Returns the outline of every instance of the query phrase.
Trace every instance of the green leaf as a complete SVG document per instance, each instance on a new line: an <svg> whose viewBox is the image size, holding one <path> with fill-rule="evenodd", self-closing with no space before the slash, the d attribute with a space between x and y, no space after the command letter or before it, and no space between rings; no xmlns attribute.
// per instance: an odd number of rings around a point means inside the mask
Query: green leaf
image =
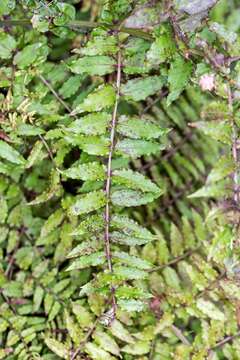
<svg viewBox="0 0 240 360"><path fill-rule="evenodd" d="M7 143L1 140L0 141L0 157L9 161L15 164L21 165L25 163L25 161L23 157L11 146Z"/></svg>
<svg viewBox="0 0 240 360"><path fill-rule="evenodd" d="M139 191L133 190L114 190L111 196L111 200L113 204L118 206L127 207L138 206L146 204L153 201L154 200L159 197L160 194L152 193L143 193Z"/></svg>
<svg viewBox="0 0 240 360"><path fill-rule="evenodd" d="M71 63L70 67L71 71L77 74L97 75L101 76L112 73L115 69L115 60L112 58L108 56L86 56L84 57L76 60Z"/></svg>
<svg viewBox="0 0 240 360"><path fill-rule="evenodd" d="M105 176L106 170L105 166L97 162L90 162L92 163L81 164L75 167L72 167L66 170L62 171L63 175L69 178L76 179L80 179L85 181L104 180Z"/></svg>
<svg viewBox="0 0 240 360"><path fill-rule="evenodd" d="M124 115L119 118L117 128L118 133L119 133L127 137L129 137L133 139L156 139L162 136L165 136L169 131L169 129L163 128L162 128L157 124L147 119L141 118L128 117Z"/></svg>
<svg viewBox="0 0 240 360"><path fill-rule="evenodd" d="M152 44L151 47L147 53L147 60L150 65L155 67L161 63L166 62L164 61L169 61L170 58L172 58L176 51L176 47L174 39L174 35L173 35L171 30L170 27L166 26L162 26L160 29L160 34Z"/></svg>
<svg viewBox="0 0 240 360"><path fill-rule="evenodd" d="M22 124L17 127L16 132L19 136L35 136L43 134L45 131L39 127L28 124Z"/></svg>
<svg viewBox="0 0 240 360"><path fill-rule="evenodd" d="M69 127L65 130L70 131L71 131L77 134L94 135L102 135L106 134L107 127L109 126L111 119L111 114L105 113L106 112L94 113L85 116L71 123Z"/></svg>
<svg viewBox="0 0 240 360"><path fill-rule="evenodd" d="M88 255L84 255L79 258L81 259L78 259L72 262L72 264L68 267L66 271L77 270L92 266L96 266L104 264L106 260L104 252L98 252Z"/></svg>
<svg viewBox="0 0 240 360"><path fill-rule="evenodd" d="M144 100L149 96L154 94L160 90L164 84L164 79L163 77L155 76L148 76L150 77L142 78L138 78L130 80L125 84L121 86L121 93L125 96L127 100L131 100L136 101Z"/></svg>
<svg viewBox="0 0 240 360"><path fill-rule="evenodd" d="M213 183L223 179L235 171L235 166L234 162L232 158L228 156L222 156L218 161L209 174L207 178L207 183Z"/></svg>
<svg viewBox="0 0 240 360"><path fill-rule="evenodd" d="M152 268L152 264L147 261L135 256L129 255L129 254L125 252L121 252L117 251L118 252L113 252L113 257L114 261L115 261L127 264L143 270L151 269Z"/></svg>
<svg viewBox="0 0 240 360"><path fill-rule="evenodd" d="M26 166L24 166L28 169L31 168L34 164L44 156L42 149L43 149L43 145L42 141L37 141L32 148L30 153L26 161Z"/></svg>
<svg viewBox="0 0 240 360"><path fill-rule="evenodd" d="M113 171L113 184L122 185L126 186L127 188L134 189L138 189L142 191L143 192L150 192L155 193L159 196L162 192L153 182L143 175L139 173L135 172L129 169L127 170L122 169L124 170L117 170Z"/></svg>
<svg viewBox="0 0 240 360"><path fill-rule="evenodd" d="M147 238L143 237L139 237L132 235L126 235L121 232L113 231L111 234L111 240L114 242L119 243L124 245L133 246L142 245L147 243L150 241L152 241L152 238L151 240Z"/></svg>
<svg viewBox="0 0 240 360"><path fill-rule="evenodd" d="M128 217L123 215L113 215L111 222L111 226L114 228L121 230L121 233L123 233L127 235L131 235L137 237L142 238L149 241L156 239L156 236L152 234L149 230L140 225L136 222Z"/></svg>
<svg viewBox="0 0 240 360"><path fill-rule="evenodd" d="M107 352L99 347L94 343L90 342L88 342L87 344L86 342L85 348L86 352L90 355L93 360L114 360L114 358Z"/></svg>
<svg viewBox="0 0 240 360"><path fill-rule="evenodd" d="M79 104L75 110L71 113L71 115L75 115L79 113L88 112L98 112L104 109L109 108L114 105L116 95L114 89L111 85L107 84L105 85L100 85L95 91L91 93L84 99L83 103Z"/></svg>
<svg viewBox="0 0 240 360"><path fill-rule="evenodd" d="M189 81L192 70L192 65L190 61L186 61L183 57L179 56L177 56L173 62L171 64L168 77L168 81L170 86L170 92L167 98L167 105L169 106L172 102L176 100L184 89Z"/></svg>
<svg viewBox="0 0 240 360"><path fill-rule="evenodd" d="M33 312L37 312L40 308L44 295L44 291L42 287L38 286L37 286L34 293L33 302Z"/></svg>
<svg viewBox="0 0 240 360"><path fill-rule="evenodd" d="M66 327L71 338L76 345L79 345L83 337L83 333L79 326L78 325L74 320L73 318L66 309L64 311L64 315L65 319Z"/></svg>
<svg viewBox="0 0 240 360"><path fill-rule="evenodd" d="M114 319L110 325L109 329L114 336L124 342L131 344L135 342L132 336L129 332L123 325L121 322L116 319Z"/></svg>
<svg viewBox="0 0 240 360"><path fill-rule="evenodd" d="M34 64L35 66L40 63L45 61L47 57L49 49L48 48L44 43L38 43L28 45L22 50L15 55L14 60L14 65L17 65L20 69L24 69Z"/></svg>
<svg viewBox="0 0 240 360"><path fill-rule="evenodd" d="M105 205L106 203L106 196L103 190L99 190L99 191L92 192L82 196L78 197L75 203L71 206L70 211L71 215L76 215L85 214L99 209Z"/></svg>
<svg viewBox="0 0 240 360"><path fill-rule="evenodd" d="M136 300L132 299L128 300L124 299L119 299L117 303L121 308L123 310L131 313L135 311L138 312L140 312L144 310L146 306L141 300Z"/></svg>
<svg viewBox="0 0 240 360"><path fill-rule="evenodd" d="M135 344L133 344L127 345L122 348L122 351L127 353L128 354L142 356L140 355L148 354L150 350L150 342L138 341L136 341Z"/></svg>
<svg viewBox="0 0 240 360"><path fill-rule="evenodd" d="M217 0L190 0L192 1L186 0L175 0L175 2L177 6L180 11L183 11L191 15L199 13L205 11L209 9L216 4Z"/></svg>
<svg viewBox="0 0 240 360"><path fill-rule="evenodd" d="M147 277L147 273L145 271L137 269L138 268L119 266L114 266L114 274L119 277L123 279L129 280L133 280L144 279Z"/></svg>
<svg viewBox="0 0 240 360"><path fill-rule="evenodd" d="M133 158L137 158L143 156L148 156L152 154L159 154L161 150L165 149L165 145L160 144L156 142L153 142L141 140L123 139L125 140L119 140L116 145L116 150L120 152L123 155L128 156Z"/></svg>
<svg viewBox="0 0 240 360"><path fill-rule="evenodd" d="M75 75L77 76L72 76L67 79L59 90L59 94L63 99L67 99L74 95L78 90L82 84L83 80L83 76L81 75Z"/></svg>
<svg viewBox="0 0 240 360"><path fill-rule="evenodd" d="M79 50L80 54L83 55L93 56L96 55L112 55L116 54L118 50L116 37L110 35L106 32L102 30L100 30L96 36L95 36L86 43L85 47Z"/></svg>
<svg viewBox="0 0 240 360"><path fill-rule="evenodd" d="M225 143L230 145L232 140L231 138L232 134L232 129L230 123L226 121L220 121L216 122L216 121L212 122L206 121L201 121L194 123L194 127L202 131L205 135L209 136L215 140Z"/></svg>
<svg viewBox="0 0 240 360"><path fill-rule="evenodd" d="M0 32L0 58L3 59L7 59L11 58L13 50L16 48L16 42L14 38L10 35L6 33Z"/></svg>
<svg viewBox="0 0 240 360"><path fill-rule="evenodd" d="M173 222L171 225L170 240L171 248L171 252L175 258L176 257L182 255L184 251L184 247L183 238L181 233L177 227Z"/></svg>
<svg viewBox="0 0 240 360"><path fill-rule="evenodd" d="M69 355L69 351L68 349L63 343L51 338L48 337L44 340L49 349L52 351L61 358L66 359L68 359Z"/></svg>
<svg viewBox="0 0 240 360"><path fill-rule="evenodd" d="M202 298L199 298L196 303L197 308L207 316L211 319L216 320L223 321L225 320L225 316L223 312L218 309L218 307L211 302Z"/></svg>
<svg viewBox="0 0 240 360"><path fill-rule="evenodd" d="M41 229L41 232L40 237L45 237L51 232L59 226L62 222L65 216L65 215L62 209L57 209L54 213L49 216L49 217L45 222Z"/></svg>
<svg viewBox="0 0 240 360"><path fill-rule="evenodd" d="M59 195L59 193L61 189L60 182L60 178L58 172L54 171L53 171L51 175L50 184L49 188L40 195L35 198L34 200L27 204L30 205L37 205L45 202L53 198L54 196Z"/></svg>
<svg viewBox="0 0 240 360"><path fill-rule="evenodd" d="M73 249L68 255L68 256L66 257L71 258L84 255L88 255L95 252L97 250L101 247L100 243L96 241L84 241Z"/></svg>
<svg viewBox="0 0 240 360"><path fill-rule="evenodd" d="M98 329L95 329L97 330L93 333L93 337L97 344L104 350L114 355L119 356L120 356L120 350L118 345L116 341L110 336L105 332L102 331Z"/></svg>
<svg viewBox="0 0 240 360"><path fill-rule="evenodd" d="M79 135L71 137L66 136L65 139L68 142L73 145L78 146L85 152L91 155L107 155L109 151L109 146L110 142L109 138L101 136L88 136Z"/></svg>

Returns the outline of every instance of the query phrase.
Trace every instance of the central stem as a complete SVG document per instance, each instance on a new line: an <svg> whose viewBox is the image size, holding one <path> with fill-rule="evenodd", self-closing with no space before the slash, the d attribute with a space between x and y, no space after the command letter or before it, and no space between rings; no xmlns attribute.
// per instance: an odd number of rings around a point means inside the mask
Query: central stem
<svg viewBox="0 0 240 360"><path fill-rule="evenodd" d="M111 126L110 141L110 146L107 167L107 175L105 193L106 191L106 196L105 219L105 232L104 236L105 244L105 252L108 265L108 268L111 273L113 272L112 259L110 243L110 219L111 215L110 211L111 195L111 187L112 165L112 161L115 144L115 136L117 120L117 113L120 95L121 75L121 53L120 48L118 52L117 63L117 68L116 91L116 96L115 103L113 111ZM113 306L114 315L115 317L116 306L115 291L114 287L111 287L111 290L113 298L112 300Z"/></svg>

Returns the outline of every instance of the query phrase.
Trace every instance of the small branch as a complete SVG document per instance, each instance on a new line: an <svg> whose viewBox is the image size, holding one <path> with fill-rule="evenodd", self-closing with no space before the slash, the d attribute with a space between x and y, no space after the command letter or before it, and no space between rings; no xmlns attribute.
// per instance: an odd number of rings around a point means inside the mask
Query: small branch
<svg viewBox="0 0 240 360"><path fill-rule="evenodd" d="M184 254L173 259L167 263L159 266L157 266L151 269L147 270L146 271L150 273L161 270L169 266L174 265L180 261L191 255L195 252L197 252L200 248L200 246L196 247L198 248L192 249L190 250L185 253Z"/></svg>
<svg viewBox="0 0 240 360"><path fill-rule="evenodd" d="M44 78L43 75L39 74L41 75L38 75L38 76L40 79L48 88L56 98L63 106L70 114L72 111L72 110L68 105L59 95L54 89L49 81Z"/></svg>
<svg viewBox="0 0 240 360"><path fill-rule="evenodd" d="M220 341L214 346L209 350L214 350L220 347L221 347L227 343L231 341L240 336L240 331L239 331L234 335L232 335L225 338Z"/></svg>
<svg viewBox="0 0 240 360"><path fill-rule="evenodd" d="M171 325L171 329L174 333L181 341L184 345L191 346L191 344L188 340L184 335L181 330L174 325Z"/></svg>

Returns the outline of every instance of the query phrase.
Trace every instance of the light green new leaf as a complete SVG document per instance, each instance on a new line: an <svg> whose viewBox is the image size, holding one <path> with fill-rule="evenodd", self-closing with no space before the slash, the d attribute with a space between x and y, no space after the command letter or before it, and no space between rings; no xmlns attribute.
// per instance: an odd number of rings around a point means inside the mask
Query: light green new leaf
<svg viewBox="0 0 240 360"><path fill-rule="evenodd" d="M104 180L105 176L106 170L105 166L97 162L90 162L92 163L81 164L77 166L69 168L69 169L63 171L62 174L69 178L76 179L80 179L85 181Z"/></svg>
<svg viewBox="0 0 240 360"><path fill-rule="evenodd" d="M132 79L127 82L127 83L122 85L121 88L121 93L127 98L125 99L136 101L144 100L149 96L154 94L160 90L164 84L164 79L163 77L155 76L148 76L150 77L142 78Z"/></svg>
<svg viewBox="0 0 240 360"><path fill-rule="evenodd" d="M88 342L87 344L86 342L85 348L86 352L91 356L91 359L96 360L112 360L116 359L114 358L107 352L99 347L94 343L92 342Z"/></svg>
<svg viewBox="0 0 240 360"><path fill-rule="evenodd" d="M128 156L133 158L137 158L143 156L148 156L152 154L159 154L161 150L165 149L165 145L157 143L158 142L153 142L142 140L129 139L125 139L123 140L119 140L116 145L116 150L120 152L123 155Z"/></svg>
<svg viewBox="0 0 240 360"><path fill-rule="evenodd" d="M137 269L138 268L119 266L114 266L114 274L118 277L123 278L121 279L132 280L144 279L149 275L145 271Z"/></svg>
<svg viewBox="0 0 240 360"><path fill-rule="evenodd" d="M127 345L122 348L122 352L124 352L128 354L142 356L140 355L148 354L150 350L151 343L150 342L140 341L136 341L135 344L133 344Z"/></svg>
<svg viewBox="0 0 240 360"><path fill-rule="evenodd" d="M107 84L105 85L101 85L93 92L88 95L81 104L79 104L75 110L71 113L71 115L75 115L79 113L88 112L98 112L104 109L109 108L114 105L116 94L114 89L111 85Z"/></svg>
<svg viewBox="0 0 240 360"><path fill-rule="evenodd" d="M74 248L67 256L69 258L78 257L76 256L88 255L95 252L97 250L101 247L101 245L99 241L83 241L83 242Z"/></svg>
<svg viewBox="0 0 240 360"><path fill-rule="evenodd" d="M122 323L116 319L114 319L111 324L109 328L109 329L114 336L124 342L131 344L133 344L135 341L132 336L126 328L127 327L124 327Z"/></svg>
<svg viewBox="0 0 240 360"><path fill-rule="evenodd" d="M12 54L12 52L16 47L16 42L14 38L10 35L6 33L0 32L0 58L3 59L7 59L11 58Z"/></svg>
<svg viewBox="0 0 240 360"><path fill-rule="evenodd" d="M69 357L69 350L63 343L51 338L45 338L45 340L44 340L46 344L50 350L61 358L66 359L70 358Z"/></svg>
<svg viewBox="0 0 240 360"><path fill-rule="evenodd" d="M41 160L44 155L43 150L42 152L43 146L42 140L41 142L40 140L36 142L32 148L30 153L26 161L26 166L24 166L28 169L32 167L37 161Z"/></svg>
<svg viewBox="0 0 240 360"><path fill-rule="evenodd" d="M147 119L143 118L128 117L124 115L123 115L119 118L117 128L118 133L119 133L127 137L129 137L133 139L156 139L162 136L165 136L169 131L169 129L163 128L162 128L158 125L156 123L152 122Z"/></svg>
<svg viewBox="0 0 240 360"><path fill-rule="evenodd" d="M94 266L96 266L104 264L106 260L104 252L94 252L96 253L81 256L80 258L74 261L73 262L66 270L67 271L83 269L87 267Z"/></svg>
<svg viewBox="0 0 240 360"><path fill-rule="evenodd" d="M26 162L25 161L23 157L11 146L7 143L1 140L0 141L0 157L9 161L15 164L22 165Z"/></svg>
<svg viewBox="0 0 240 360"><path fill-rule="evenodd" d="M84 214L97 210L104 206L106 203L106 195L104 191L101 190L97 191L91 192L85 195L78 197L74 205L72 205L70 209L70 213L73 215L77 215Z"/></svg>
<svg viewBox="0 0 240 360"><path fill-rule="evenodd" d="M61 224L63 220L65 215L62 209L57 209L54 213L50 215L48 219L46 220L41 229L41 232L40 237L42 237L42 238L46 236L55 229Z"/></svg>
<svg viewBox="0 0 240 360"><path fill-rule="evenodd" d="M176 257L182 255L184 251L184 247L183 238L181 233L177 227L173 222L171 225L170 239L171 251L171 252L175 258Z"/></svg>
<svg viewBox="0 0 240 360"><path fill-rule="evenodd" d="M150 269L152 268L152 264L147 261L135 256L129 254L125 252L115 251L117 252L113 252L113 259L114 261L124 263L135 267L144 270Z"/></svg>
<svg viewBox="0 0 240 360"><path fill-rule="evenodd" d="M79 345L83 337L83 333L81 329L78 325L74 320L73 318L65 308L64 313L64 315L65 319L66 327L71 338L76 345Z"/></svg>
<svg viewBox="0 0 240 360"><path fill-rule="evenodd" d="M66 129L67 131L71 131L77 134L94 135L104 135L106 132L108 126L109 126L111 119L112 115L105 112L101 112L99 113L93 113L80 118L70 124L68 128Z"/></svg>
<svg viewBox="0 0 240 360"><path fill-rule="evenodd" d="M151 47L147 53L147 60L150 65L155 67L164 62L172 58L176 51L176 46L174 41L174 37L170 28L164 27L166 28L162 28L162 32L152 44Z"/></svg>
<svg viewBox="0 0 240 360"><path fill-rule="evenodd" d="M232 140L231 135L232 137L232 130L231 125L229 122L225 121L220 121L216 122L216 121L212 122L208 121L201 121L194 123L194 127L195 127L200 130L206 135L211 137L216 140L226 144L231 144Z"/></svg>
<svg viewBox="0 0 240 360"><path fill-rule="evenodd" d="M74 60L70 66L71 71L74 73L78 74L97 75L101 76L112 73L115 69L115 60L112 58L108 56L85 56L85 57L75 60Z"/></svg>
<svg viewBox="0 0 240 360"><path fill-rule="evenodd" d="M172 102L176 100L184 89L189 81L192 70L192 65L190 61L186 61L183 57L179 56L177 56L173 62L171 64L168 77L168 81L170 86L170 92L167 98L167 105L169 106Z"/></svg>
<svg viewBox="0 0 240 360"><path fill-rule="evenodd" d="M211 302L202 298L199 298L196 303L197 308L203 312L203 314L207 315L210 319L216 320L223 321L225 320L225 316L223 312L215 305Z"/></svg>
<svg viewBox="0 0 240 360"><path fill-rule="evenodd" d="M118 299L118 301L117 302L121 309L123 310L131 313L135 311L137 312L141 312L142 311L146 308L146 304L142 301L140 300L128 299Z"/></svg>
<svg viewBox="0 0 240 360"><path fill-rule="evenodd" d="M92 56L97 55L112 55L116 54L118 50L117 41L116 37L114 36L109 35L106 31L104 34L102 30L102 35L95 36L90 40L86 43L85 47L78 50L78 48L76 52L78 52L82 55Z"/></svg>
<svg viewBox="0 0 240 360"><path fill-rule="evenodd" d="M128 190L113 190L111 197L112 203L115 205L125 207L138 206L146 204L153 201L154 200L160 196L160 193L142 193L141 191L126 189Z"/></svg>
<svg viewBox="0 0 240 360"><path fill-rule="evenodd" d="M112 180L113 180L113 184L126 186L128 188L136 190L137 189L141 190L143 192L151 192L160 195L162 192L153 182L143 175L141 173L135 172L129 169L127 170L122 169L124 170L117 170L113 171L113 175Z"/></svg>
<svg viewBox="0 0 240 360"><path fill-rule="evenodd" d="M116 243L122 244L123 245L134 246L146 244L150 241L154 240L152 239L151 239L143 237L139 237L129 234L130 235L125 235L125 234L121 232L113 231L111 234L111 240Z"/></svg>
<svg viewBox="0 0 240 360"><path fill-rule="evenodd" d="M92 136L76 135L76 136L69 137L71 136L66 136L65 139L66 141L75 146L79 146L83 151L91 155L101 155L99 156L107 155L109 151L109 146L110 142L109 138L102 136Z"/></svg>
<svg viewBox="0 0 240 360"><path fill-rule="evenodd" d="M39 311L44 295L44 291L42 287L38 286L37 286L34 293L33 302L33 312L35 312Z"/></svg>
<svg viewBox="0 0 240 360"><path fill-rule="evenodd" d="M235 171L235 166L234 162L232 158L228 156L222 156L218 161L209 174L207 178L207 183L213 183L223 179Z"/></svg>
<svg viewBox="0 0 240 360"><path fill-rule="evenodd" d="M116 341L110 336L105 332L102 331L98 329L95 329L97 330L93 333L93 337L97 344L104 350L114 355L119 356L120 356L120 350L118 345Z"/></svg>

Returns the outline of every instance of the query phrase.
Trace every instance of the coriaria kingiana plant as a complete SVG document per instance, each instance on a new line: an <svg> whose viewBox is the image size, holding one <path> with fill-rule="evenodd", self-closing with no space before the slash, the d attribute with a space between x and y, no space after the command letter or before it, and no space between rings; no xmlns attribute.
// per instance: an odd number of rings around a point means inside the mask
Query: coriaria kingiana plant
<svg viewBox="0 0 240 360"><path fill-rule="evenodd" d="M1 191L0 280L0 359L119 359L173 359L177 360L238 359L240 351L239 330L239 307L240 295L238 283L239 261L238 241L239 225L239 49L238 1L151 1L147 0L67 1L4 0L0 4L0 104L0 187Z"/></svg>

